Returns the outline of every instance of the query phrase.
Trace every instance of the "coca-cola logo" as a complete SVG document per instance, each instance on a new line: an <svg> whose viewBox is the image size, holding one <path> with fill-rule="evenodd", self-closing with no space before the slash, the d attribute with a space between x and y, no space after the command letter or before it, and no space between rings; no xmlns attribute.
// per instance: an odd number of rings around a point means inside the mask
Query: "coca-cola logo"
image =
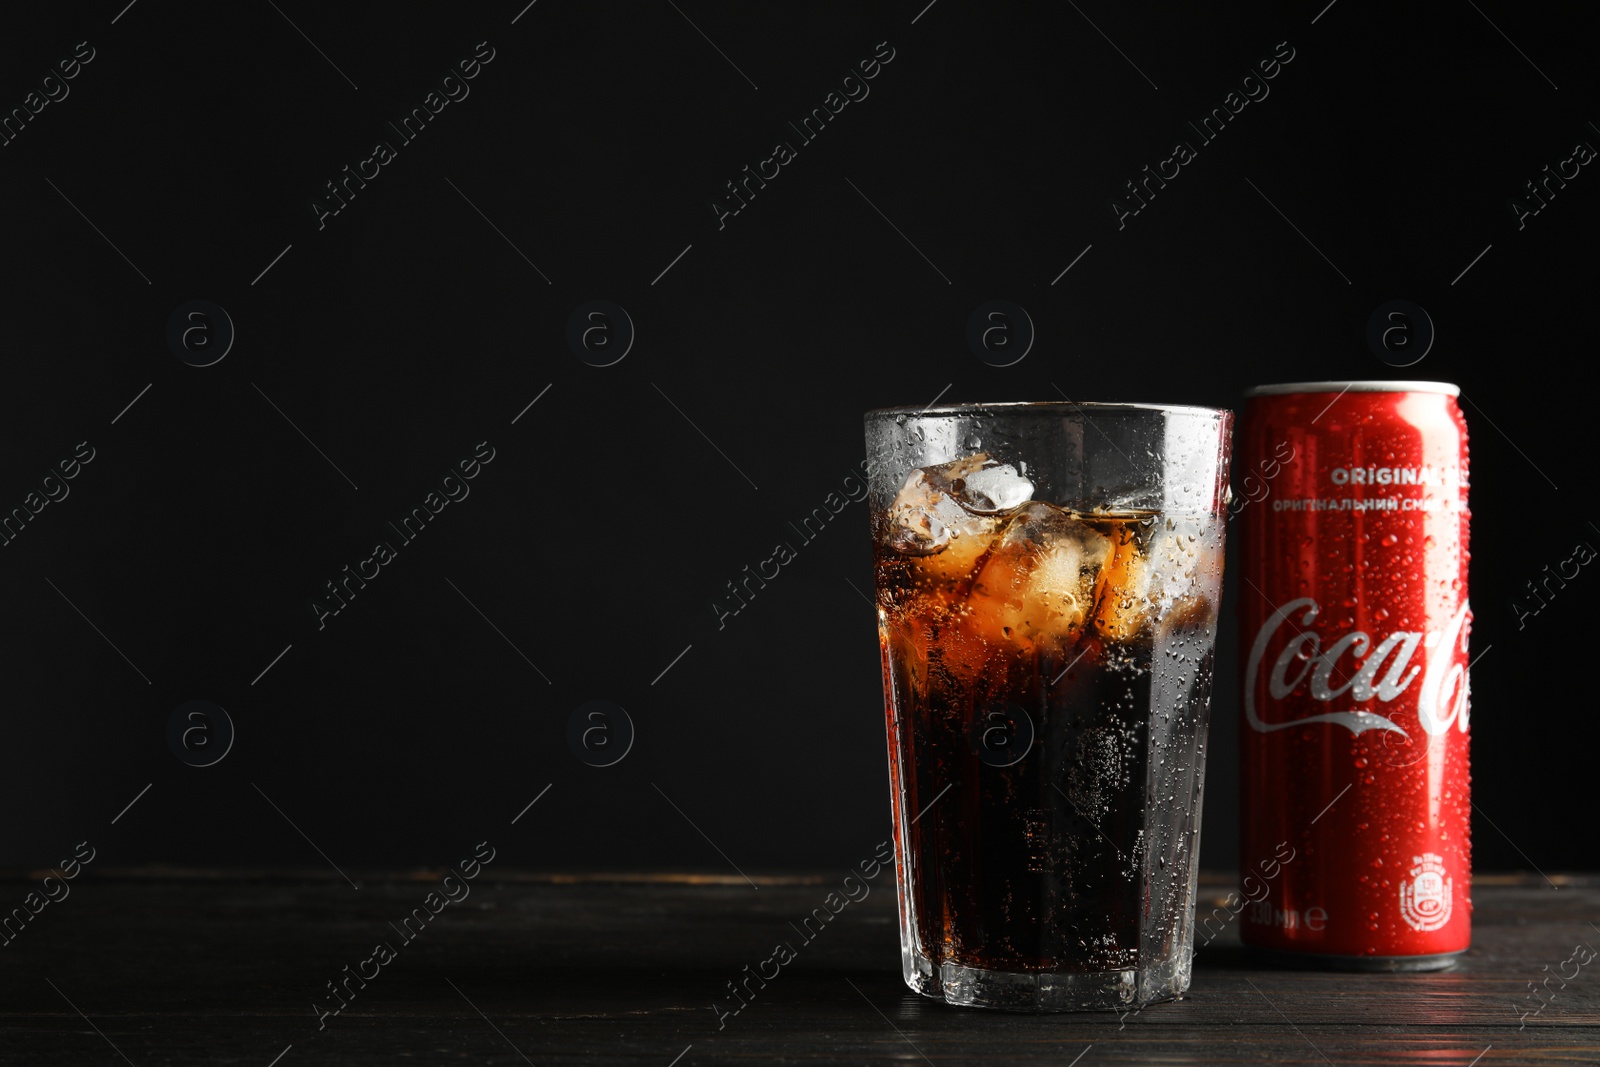
<svg viewBox="0 0 1600 1067"><path fill-rule="evenodd" d="M1321 610L1315 599L1307 597L1283 603L1265 620L1254 640L1247 663L1244 699L1247 722L1258 732L1267 733L1305 724L1325 722L1340 725L1357 735L1372 729L1411 735L1391 717L1371 711L1350 708L1268 722L1258 713L1257 698L1264 688L1271 700L1280 702L1300 691L1325 704L1347 701L1352 704L1393 702L1421 678L1415 695L1418 724L1430 739L1446 732L1453 723L1461 732L1467 731L1469 691L1466 665L1455 654L1466 651L1470 606L1464 600L1442 632L1395 631L1375 643L1371 634L1355 629L1324 646L1320 634L1308 629ZM1292 633L1269 664L1267 654L1286 627ZM1411 663L1419 648L1424 649L1425 666ZM1340 664L1348 656L1353 673Z"/></svg>

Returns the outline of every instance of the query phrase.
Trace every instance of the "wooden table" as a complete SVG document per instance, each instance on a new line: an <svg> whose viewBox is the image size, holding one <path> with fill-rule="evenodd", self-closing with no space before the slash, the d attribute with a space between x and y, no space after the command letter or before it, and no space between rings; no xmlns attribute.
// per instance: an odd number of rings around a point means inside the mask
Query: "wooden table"
<svg viewBox="0 0 1600 1067"><path fill-rule="evenodd" d="M1199 953L1190 996L1120 1021L1114 1014L1028 1016L951 1008L911 995L900 981L892 883L885 876L806 944L793 927L839 885L845 872L802 878L664 877L519 875L487 868L435 916L424 905L445 871L355 877L361 888L319 874L87 871L0 948L0 1062L7 1067L36 1064L354 1064L433 1063L556 1064L877 1063L1224 1064L1600 1064L1600 958L1566 981L1551 977L1545 1007L1537 1015L1528 984L1559 973L1579 944L1600 948L1600 876L1536 879L1480 876L1475 885L1475 945L1456 970L1428 975L1370 975L1270 969L1248 959L1231 927ZM725 985L757 967L782 940L799 953L745 1008L720 1020L712 1005L736 1006ZM45 872L0 880L0 903L18 907ZM1227 881L1207 878L1201 890L1207 912L1229 890ZM343 1010L318 1017L337 1004L327 985L339 979L350 992ZM411 921L409 942L396 927L418 906L431 918ZM395 948L387 964L371 956L380 940Z"/></svg>

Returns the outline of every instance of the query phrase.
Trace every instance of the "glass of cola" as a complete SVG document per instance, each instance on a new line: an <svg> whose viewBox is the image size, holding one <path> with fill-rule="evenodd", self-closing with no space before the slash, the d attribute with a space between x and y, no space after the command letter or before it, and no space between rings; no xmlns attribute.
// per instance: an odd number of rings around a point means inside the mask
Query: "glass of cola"
<svg viewBox="0 0 1600 1067"><path fill-rule="evenodd" d="M955 1004L1018 1010L1125 1010L1181 995L1189 985L1206 732L1223 555L1232 413L1199 407L1051 402L882 409L865 415L878 616L885 700L904 979L912 990Z"/></svg>

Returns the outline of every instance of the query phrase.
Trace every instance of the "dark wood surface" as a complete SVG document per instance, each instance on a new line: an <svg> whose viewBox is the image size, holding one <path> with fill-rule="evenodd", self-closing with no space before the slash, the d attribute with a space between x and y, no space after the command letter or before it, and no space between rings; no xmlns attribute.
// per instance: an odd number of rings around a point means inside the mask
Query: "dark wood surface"
<svg viewBox="0 0 1600 1067"><path fill-rule="evenodd" d="M1480 878L1474 887L1475 945L1456 969L1427 975L1368 975L1268 968L1244 955L1232 926L1198 954L1189 997L1121 1020L1114 1014L1015 1015L951 1008L910 994L900 980L892 882L881 876L866 899L850 904L808 944L791 927L838 887L844 874L797 878L654 877L520 875L487 867L460 904L446 906L406 945L392 928L437 885L442 870L383 877L351 872L360 887L319 875L87 870L0 950L0 1064L274 1064L436 1063L561 1064L895 1063L1204 1064L1600 1064L1600 957L1560 984L1538 1015L1528 986L1560 971L1580 944L1600 949L1600 878ZM712 1004L734 1005L724 985L768 957L779 940L795 944L799 955L721 1030ZM369 956L379 940L398 946L397 956L321 1029L313 1004L334 1005L325 985ZM46 872L0 879L0 903L18 905ZM1230 885L1208 878L1201 892L1203 911L1219 904Z"/></svg>

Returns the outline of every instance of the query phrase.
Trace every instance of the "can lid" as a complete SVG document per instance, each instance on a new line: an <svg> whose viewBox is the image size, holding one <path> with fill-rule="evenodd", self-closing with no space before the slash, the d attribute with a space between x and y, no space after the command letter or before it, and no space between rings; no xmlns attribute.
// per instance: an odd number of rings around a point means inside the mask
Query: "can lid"
<svg viewBox="0 0 1600 1067"><path fill-rule="evenodd" d="M1459 396L1460 387L1450 383L1406 380L1386 381L1371 380L1343 381L1336 380L1262 385L1245 390L1245 397L1276 395L1357 392L1415 392L1444 394L1452 397Z"/></svg>

